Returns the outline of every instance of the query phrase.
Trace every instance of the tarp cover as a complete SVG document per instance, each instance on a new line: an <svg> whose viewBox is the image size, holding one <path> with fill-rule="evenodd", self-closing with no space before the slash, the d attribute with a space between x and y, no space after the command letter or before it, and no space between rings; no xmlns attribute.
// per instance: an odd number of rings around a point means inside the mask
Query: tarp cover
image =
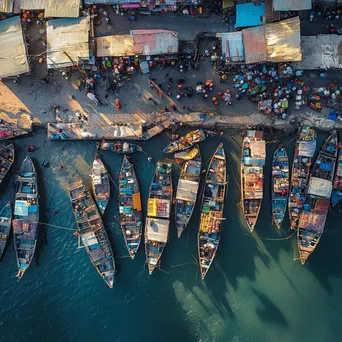
<svg viewBox="0 0 342 342"><path fill-rule="evenodd" d="M250 142L251 156L253 158L266 158L266 152L265 141L252 141Z"/></svg>
<svg viewBox="0 0 342 342"><path fill-rule="evenodd" d="M82 242L84 246L90 246L98 243L98 240L94 233L90 231L91 232L89 232L82 234L81 235Z"/></svg>
<svg viewBox="0 0 342 342"><path fill-rule="evenodd" d="M308 10L312 8L312 0L273 0L273 6L275 11L293 11L304 10Z"/></svg>
<svg viewBox="0 0 342 342"><path fill-rule="evenodd" d="M236 62L245 60L244 59L244 48L243 44L242 31L237 32L221 33L222 43L222 52L225 56L226 60L229 61Z"/></svg>
<svg viewBox="0 0 342 342"><path fill-rule="evenodd" d="M149 198L148 201L148 211L147 216L160 217L165 217L163 218L169 217L170 213L170 202L171 201L162 199L154 198Z"/></svg>
<svg viewBox="0 0 342 342"><path fill-rule="evenodd" d="M4 77L13 76L29 72L29 65L26 53L26 47L24 41L22 29L20 19L20 17L12 17L12 18L0 21L0 78Z"/></svg>
<svg viewBox="0 0 342 342"><path fill-rule="evenodd" d="M197 182L192 181L183 179L179 179L178 185L176 198L180 200L182 200L194 202L196 201L197 194L199 183Z"/></svg>
<svg viewBox="0 0 342 342"><path fill-rule="evenodd" d="M130 56L134 55L133 46L133 35L114 35L110 36L98 37L96 39L97 57L106 57L110 56L121 57Z"/></svg>
<svg viewBox="0 0 342 342"><path fill-rule="evenodd" d="M60 17L79 17L80 7L80 0L21 0L21 10L44 10L44 16L49 18Z"/></svg>
<svg viewBox="0 0 342 342"><path fill-rule="evenodd" d="M236 22L235 27L238 28L255 26L262 25L265 12L264 4L263 2L256 4L252 2L248 2L250 3L236 4Z"/></svg>
<svg viewBox="0 0 342 342"><path fill-rule="evenodd" d="M146 225L145 232L147 240L156 241L166 243L168 238L169 224L170 224L169 220L163 219L147 218L146 221Z"/></svg>
<svg viewBox="0 0 342 342"><path fill-rule="evenodd" d="M301 156L309 157L313 157L316 149L316 140L312 140L308 141L303 141L299 142L298 147L298 155Z"/></svg>
<svg viewBox="0 0 342 342"><path fill-rule="evenodd" d="M303 211L300 216L298 225L300 229L303 229L315 232L323 232L325 224L326 219L326 215L316 213L312 212Z"/></svg>
<svg viewBox="0 0 342 342"><path fill-rule="evenodd" d="M26 201L16 200L15 202L15 206L14 215L23 216L28 216L29 208L29 203Z"/></svg>
<svg viewBox="0 0 342 342"><path fill-rule="evenodd" d="M308 194L319 196L326 198L330 198L332 190L332 182L330 181L314 177L310 177L308 192Z"/></svg>
<svg viewBox="0 0 342 342"><path fill-rule="evenodd" d="M90 20L89 16L84 18L70 19L59 19L47 21L46 25L47 27L47 64L48 68L61 68L73 65L73 62L77 64L81 60L89 61L89 38Z"/></svg>
<svg viewBox="0 0 342 342"><path fill-rule="evenodd" d="M280 62L299 61L302 59L301 47L300 26L300 21L298 16L275 23L272 23L265 26L265 32L267 47L267 61L276 63Z"/></svg>

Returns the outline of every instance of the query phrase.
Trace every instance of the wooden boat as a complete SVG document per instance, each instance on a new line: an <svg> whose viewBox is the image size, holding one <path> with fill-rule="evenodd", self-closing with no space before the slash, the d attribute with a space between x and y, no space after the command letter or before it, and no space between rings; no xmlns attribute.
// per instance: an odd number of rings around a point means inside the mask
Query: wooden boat
<svg viewBox="0 0 342 342"><path fill-rule="evenodd" d="M196 145L193 149L182 151L174 154L174 157L176 161L178 164L182 164L184 161L193 160L199 153L200 155L200 150L198 145Z"/></svg>
<svg viewBox="0 0 342 342"><path fill-rule="evenodd" d="M17 276L20 280L30 265L35 252L37 241L39 218L39 194L37 180L37 174L32 160L28 157L26 157L21 166L16 181L16 192L15 199L14 220L12 221L14 241L18 270Z"/></svg>
<svg viewBox="0 0 342 342"><path fill-rule="evenodd" d="M109 151L121 154L130 154L136 152L141 152L142 148L138 145L126 142L116 141L118 142L110 142L102 141L97 143L96 144L96 148L100 150Z"/></svg>
<svg viewBox="0 0 342 342"><path fill-rule="evenodd" d="M296 143L293 162L291 175L290 192L288 203L290 226L293 230L297 228L298 220L304 204L305 203L306 193L312 161L316 148L316 134L315 130L308 126L303 126L299 131Z"/></svg>
<svg viewBox="0 0 342 342"><path fill-rule="evenodd" d="M142 233L142 210L140 190L138 180L132 164L130 162L127 156L124 156L119 178L119 202L120 222L125 243L128 251L131 258L134 259L140 245Z"/></svg>
<svg viewBox="0 0 342 342"><path fill-rule="evenodd" d="M83 183L79 178L73 182L69 184L69 195L78 229L78 236L85 249L91 262L101 277L111 289L114 283L115 268L114 257L108 236L104 226L98 209L89 191L85 187Z"/></svg>
<svg viewBox="0 0 342 342"><path fill-rule="evenodd" d="M248 226L251 232L254 230L259 214L263 197L263 168L265 164L266 153L265 142L263 139L263 131L249 130L243 140L242 148L241 169L241 187L242 209Z"/></svg>
<svg viewBox="0 0 342 342"><path fill-rule="evenodd" d="M324 230L325 224L329 209L332 190L332 185L337 155L337 132L333 130L333 133L327 138L320 151L313 167L309 182L306 199L303 209L300 215L297 233L299 254L302 265L304 264L309 256L315 249L319 242Z"/></svg>
<svg viewBox="0 0 342 342"><path fill-rule="evenodd" d="M27 130L21 128L17 125L13 123L7 122L3 120L3 121L0 125L0 140L13 139L23 135L27 135L32 129L32 124L30 124ZM18 121L21 120L20 117Z"/></svg>
<svg viewBox="0 0 342 342"><path fill-rule="evenodd" d="M177 233L179 239L183 231L187 226L191 218L194 208L196 204L197 197L201 175L201 166L202 162L201 157L198 146L196 146L199 152L195 155L194 159L186 161L183 166L179 178L176 196L175 215L175 220L177 228Z"/></svg>
<svg viewBox="0 0 342 342"><path fill-rule="evenodd" d="M159 266L161 257L168 240L168 234L170 222L170 216L172 204L172 164L167 161L158 161L157 164L155 173L149 190L148 207L145 229L145 245L146 261L148 265L149 274L153 273L155 267Z"/></svg>
<svg viewBox="0 0 342 342"><path fill-rule="evenodd" d="M91 176L92 178L92 184L93 192L95 199L97 205L102 215L103 215L108 204L110 196L110 187L109 176L107 171L101 159L96 154L93 164Z"/></svg>
<svg viewBox="0 0 342 342"><path fill-rule="evenodd" d="M2 256L6 247L7 243L10 233L12 218L12 211L11 204L12 203L8 202L1 211L0 214L0 260Z"/></svg>
<svg viewBox="0 0 342 342"><path fill-rule="evenodd" d="M279 230L285 215L288 200L289 188L289 165L287 153L285 147L280 147L275 151L273 156L272 171L272 210L273 220L276 225Z"/></svg>
<svg viewBox="0 0 342 342"><path fill-rule="evenodd" d="M228 184L226 172L226 158L222 142L216 150L210 161L207 171L202 200L200 224L198 234L198 250L200 270L202 279L205 277L214 259L219 245L220 240L222 221L226 219L223 217L224 201L226 188Z"/></svg>
<svg viewBox="0 0 342 342"><path fill-rule="evenodd" d="M14 146L12 143L7 145L0 149L0 184L2 183L4 179L12 165L14 161Z"/></svg>
<svg viewBox="0 0 342 342"><path fill-rule="evenodd" d="M339 148L336 171L333 183L333 188L331 200L331 203L333 207L339 203L342 198L342 148Z"/></svg>
<svg viewBox="0 0 342 342"><path fill-rule="evenodd" d="M200 129L190 132L183 137L169 144L163 151L165 153L173 153L191 148L193 146L198 143L203 141L210 137L211 137L217 134L216 133L212 131Z"/></svg>

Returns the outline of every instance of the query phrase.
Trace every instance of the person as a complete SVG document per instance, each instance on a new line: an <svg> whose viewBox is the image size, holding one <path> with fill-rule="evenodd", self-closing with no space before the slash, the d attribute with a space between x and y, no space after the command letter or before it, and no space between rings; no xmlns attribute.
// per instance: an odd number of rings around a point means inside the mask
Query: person
<svg viewBox="0 0 342 342"><path fill-rule="evenodd" d="M26 153L27 152L34 152L35 150L35 146L33 145L31 145L25 148Z"/></svg>
<svg viewBox="0 0 342 342"><path fill-rule="evenodd" d="M220 133L221 138L222 137L224 136L224 132L222 130Z"/></svg>
<svg viewBox="0 0 342 342"><path fill-rule="evenodd" d="M176 106L173 102L170 104L173 110L176 111L177 110Z"/></svg>
<svg viewBox="0 0 342 342"><path fill-rule="evenodd" d="M47 160L43 160L42 165L43 167L47 167L48 163Z"/></svg>
<svg viewBox="0 0 342 342"><path fill-rule="evenodd" d="M151 162L153 158L152 157L148 157L148 161Z"/></svg>
<svg viewBox="0 0 342 342"><path fill-rule="evenodd" d="M59 169L63 169L63 165L61 163L58 167Z"/></svg>
<svg viewBox="0 0 342 342"><path fill-rule="evenodd" d="M335 28L333 24L331 24L329 28L329 33L331 34L335 34L336 32Z"/></svg>
<svg viewBox="0 0 342 342"><path fill-rule="evenodd" d="M56 211L53 211L53 215L57 215L58 214L58 210L54 210Z"/></svg>

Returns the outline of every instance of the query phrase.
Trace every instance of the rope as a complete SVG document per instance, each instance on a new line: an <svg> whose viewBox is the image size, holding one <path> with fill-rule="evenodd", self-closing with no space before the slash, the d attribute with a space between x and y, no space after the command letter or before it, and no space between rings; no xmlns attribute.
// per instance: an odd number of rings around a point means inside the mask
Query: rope
<svg viewBox="0 0 342 342"><path fill-rule="evenodd" d="M117 189L118 191L118 186L117 185L114 181L108 171L107 173L109 178L113 183Z"/></svg>
<svg viewBox="0 0 342 342"><path fill-rule="evenodd" d="M69 228L60 226L54 225L47 223L42 222L38 222L39 224L44 225L51 227L53 227L65 230L73 231L77 231L77 229Z"/></svg>
<svg viewBox="0 0 342 342"><path fill-rule="evenodd" d="M291 238L295 233L297 233L296 229L290 236L283 238L265 238L259 237L257 238L261 240L276 241L287 240ZM254 238L256 238L253 235L244 233L244 235Z"/></svg>

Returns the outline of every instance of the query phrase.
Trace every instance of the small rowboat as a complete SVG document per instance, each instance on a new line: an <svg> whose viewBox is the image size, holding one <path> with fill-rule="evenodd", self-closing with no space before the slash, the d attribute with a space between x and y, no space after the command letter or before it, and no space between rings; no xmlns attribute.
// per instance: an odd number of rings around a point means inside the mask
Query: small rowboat
<svg viewBox="0 0 342 342"><path fill-rule="evenodd" d="M189 133L177 140L169 144L163 151L165 153L173 153L191 148L193 146L205 140L210 137L214 136L217 134L215 132L201 129L199 129Z"/></svg>
<svg viewBox="0 0 342 342"><path fill-rule="evenodd" d="M108 204L110 196L110 186L108 173L101 159L96 155L93 162L92 175L91 173L92 181L92 186L95 199L97 205L102 215L103 215Z"/></svg>
<svg viewBox="0 0 342 342"><path fill-rule="evenodd" d="M180 164L186 161L195 159L195 158L200 152L199 146L197 144L193 149L189 150L182 151L174 154L174 157L177 163Z"/></svg>
<svg viewBox="0 0 342 342"><path fill-rule="evenodd" d="M4 179L12 165L14 161L14 146L12 143L7 145L0 149L0 184L2 183Z"/></svg>
<svg viewBox="0 0 342 342"><path fill-rule="evenodd" d="M10 202L8 202L5 207L1 210L0 215L0 260L2 256L6 247L7 242L10 234L11 225L12 217L12 211Z"/></svg>
<svg viewBox="0 0 342 342"><path fill-rule="evenodd" d="M98 149L106 151L109 151L121 154L130 154L136 152L141 152L142 148L138 145L126 142L107 142L104 141L96 143L97 150Z"/></svg>
<svg viewBox="0 0 342 342"><path fill-rule="evenodd" d="M277 149L274 153L273 157L272 170L272 210L273 220L278 229L280 229L283 220L286 212L289 190L289 165L287 153L285 148L282 147Z"/></svg>

